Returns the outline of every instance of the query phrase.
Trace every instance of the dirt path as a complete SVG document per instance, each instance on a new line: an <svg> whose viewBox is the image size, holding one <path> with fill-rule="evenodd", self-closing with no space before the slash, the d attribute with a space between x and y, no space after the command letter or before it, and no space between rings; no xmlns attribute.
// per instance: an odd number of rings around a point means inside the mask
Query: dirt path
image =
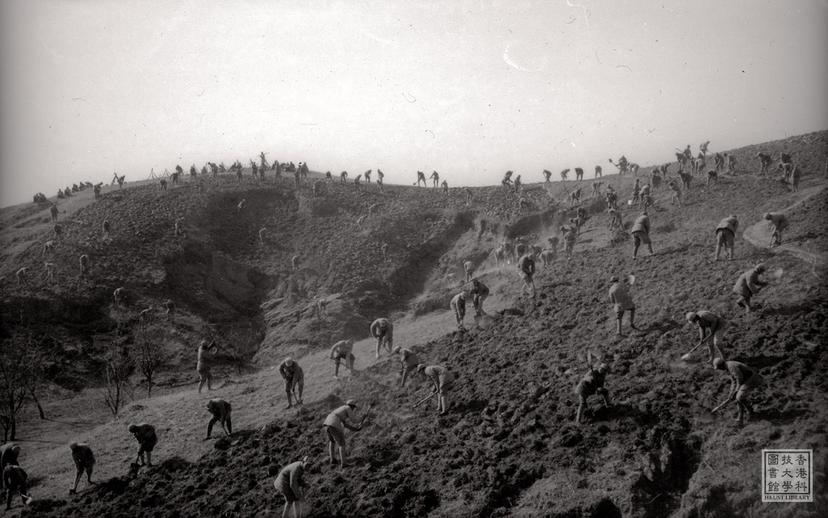
<svg viewBox="0 0 828 518"><path fill-rule="evenodd" d="M251 374L217 380L212 391L199 395L193 385L158 394L148 399L138 399L126 406L114 420L104 406L101 389L89 389L74 397L50 402L46 405L48 420L40 421L31 408L25 411L20 427L21 462L33 478L33 494L38 498L52 497L65 498L73 480L74 471L67 445L74 440L88 442L96 453L97 461L95 479L101 480L125 474L134 457L137 445L126 429L130 423L148 422L156 427L160 440L155 453L158 462L176 455L193 462L213 449L214 441L204 441L208 416L205 406L209 398L222 398L232 402L234 430L258 429L278 418L290 418L297 409L287 410L283 383L275 365ZM306 380L304 402L311 403L322 400L333 394L345 398L349 397L350 374L344 366L340 370L340 379L335 379L328 351L320 351L297 359L304 370ZM453 313L439 310L417 318L409 315L395 318L395 346L412 347L437 338L456 329ZM375 357L375 339L367 338L354 343L356 374L376 362L397 361L397 357L384 353L378 361ZM505 304L505 297L494 295L486 304L490 312ZM397 377L375 380L394 390ZM221 432L214 430L213 437L220 437ZM473 319L467 313L467 327Z"/></svg>
<svg viewBox="0 0 828 518"><path fill-rule="evenodd" d="M208 418L205 406L209 398L223 398L232 403L234 430L259 429L279 418L291 418L299 409L287 410L283 382L274 365L250 374L218 379L212 391L198 394L194 385L156 391L151 398L138 399L125 407L114 420L104 406L101 389L90 389L70 398L51 401L45 406L50 420L41 421L27 408L21 426L21 461L34 479L33 493L39 498L50 497L65 498L75 475L67 444L73 441L89 442L97 456L96 479L101 480L125 474L134 457L137 446L126 429L130 423L148 422L155 426L161 438L154 457L158 462L176 455L192 462L212 451L216 442L204 440ZM332 395L345 399L352 397L350 375L343 365L339 380L333 377L333 367L327 349L298 358L306 379L304 401L308 404L323 400ZM394 316L395 330L394 346L415 347L457 330L454 315L449 311L442 310L415 317L411 314ZM478 322L481 327L491 325L496 310L513 305L520 286L514 264L498 267L488 264L478 272L492 291L485 307L491 316ZM582 230L575 252L606 247L611 237L606 227L605 214L590 219ZM367 338L354 343L357 375L378 361L398 362L397 357L384 354L377 361L375 357L375 339ZM396 391L397 374L390 374L385 378L373 380ZM546 270L538 263L538 279L557 274L555 268ZM470 307L465 321L472 333L476 332ZM422 358L426 361L440 361L436 358ZM214 436L219 437L221 432L214 429Z"/></svg>

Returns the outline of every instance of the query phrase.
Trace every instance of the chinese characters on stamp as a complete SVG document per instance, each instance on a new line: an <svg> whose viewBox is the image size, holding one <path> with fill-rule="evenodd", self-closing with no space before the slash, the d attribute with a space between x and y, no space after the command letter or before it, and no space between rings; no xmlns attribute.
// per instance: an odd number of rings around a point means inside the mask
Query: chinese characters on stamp
<svg viewBox="0 0 828 518"><path fill-rule="evenodd" d="M762 451L762 502L813 502L813 451L805 449L775 450L767 449Z"/></svg>

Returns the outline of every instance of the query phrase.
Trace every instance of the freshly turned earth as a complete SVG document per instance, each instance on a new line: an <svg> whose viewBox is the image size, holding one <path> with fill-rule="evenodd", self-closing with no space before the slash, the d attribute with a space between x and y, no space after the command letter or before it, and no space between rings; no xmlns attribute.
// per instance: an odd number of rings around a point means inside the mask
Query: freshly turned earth
<svg viewBox="0 0 828 518"><path fill-rule="evenodd" d="M828 131L733 150L739 170L709 187L697 176L681 207L671 205L668 189L655 190L656 207L650 209L654 257L642 250L633 261L631 239L610 234L602 200L590 198L592 179L582 183L582 205L590 214L569 262L561 250L552 268L538 267L536 299L522 298L514 264L497 266L489 252L505 238L529 234L542 246L571 215L567 196L576 182L526 185L524 209L518 210L518 196L499 187L473 188L473 204L466 206L466 190L386 186L385 192L333 182L314 198L309 182L296 191L291 178L255 183L247 171L240 185L234 176L192 179L163 193L155 182L109 189L95 202L88 191L59 205L64 234L48 260L38 244L52 238L47 205L28 204L0 211L3 274L2 325L3 335L49 334L51 386L47 409L69 425L40 422L28 408L20 425L21 463L33 479L33 503L23 516L271 516L280 514L283 501L271 485L281 467L308 454L308 516L469 517L473 516L638 517L827 516L825 480L828 423L826 245ZM168 361L157 396L146 400L143 386L114 421L100 406L101 360L112 348L129 347L140 310L155 307L151 320L169 330ZM715 416L709 411L727 396L729 376L709 367L704 345L688 363L679 359L699 338L683 318L686 311L708 309L729 319L723 353L758 370L767 383L751 396L755 412L747 426L737 426L735 404ZM458 378L450 395L451 412L439 418L432 403L413 409L429 388L419 378L399 390L397 356L374 359L374 341L366 339L371 319L389 315L396 321L395 344L413 347L426 362L448 366ZM761 504L760 456L762 448L813 448L816 498L814 504ZM329 411L350 397L359 400L358 416L368 413L362 432L345 434L352 448L345 471L329 466L322 422ZM474 322L470 303L463 334L445 310L462 283L462 262L470 258L494 294L487 303L489 315ZM584 425L576 426L574 386L586 371L588 350L609 364L610 408L591 398ZM607 292L611 275L635 275L636 330L617 338ZM137 420L156 424L160 438L153 466L131 480L125 477L136 446L126 427ZM66 442L87 439L96 452L98 485L69 497L74 472ZM195 344L206 335L220 343L215 390L198 396L193 389ZM736 306L732 287L739 274L762 261L770 284L753 300L760 308L750 316ZM282 385L273 366L290 354L305 368L305 405L286 412ZM760 176L757 151L791 153L804 172L799 192L791 192L775 172ZM235 436L203 442L208 397L223 397L233 404ZM357 373L334 381L326 349L347 335L357 339ZM715 224L731 213L739 218L735 261L713 261ZM769 233L763 213L784 210L792 223L781 248L766 249ZM61 284L49 287L41 276L43 260L57 263ZM602 180L630 199L633 178L610 176ZM89 253L92 269L90 280L77 280L77 256ZM30 287L17 287L13 271L30 266ZM115 308L110 295L121 285L129 295L126 305ZM113 226L111 243L102 241L101 224L106 217ZM326 315L317 316L314 301L328 299ZM174 236L173 222L183 217L185 236ZM159 308L167 298L177 305L171 316ZM623 211L627 228L639 211ZM301 258L297 272L290 265L294 254Z"/></svg>

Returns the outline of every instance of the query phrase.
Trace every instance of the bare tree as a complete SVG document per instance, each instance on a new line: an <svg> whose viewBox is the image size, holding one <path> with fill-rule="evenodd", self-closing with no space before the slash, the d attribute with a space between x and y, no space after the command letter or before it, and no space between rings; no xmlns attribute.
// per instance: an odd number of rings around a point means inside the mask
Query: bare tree
<svg viewBox="0 0 828 518"><path fill-rule="evenodd" d="M29 368L29 372L24 381L28 394L36 406L40 419L45 421L46 417L45 412L38 398L37 393L46 377L45 370L45 356L43 344L44 338L36 342L32 337L26 336L25 343L27 360Z"/></svg>
<svg viewBox="0 0 828 518"><path fill-rule="evenodd" d="M151 397L151 390L155 373L163 366L166 361L166 354L163 345L166 340L166 331L161 326L147 326L141 328L134 336L134 342L132 346L132 358L137 369L144 377L147 383L147 396Z"/></svg>
<svg viewBox="0 0 828 518"><path fill-rule="evenodd" d="M133 367L132 363L128 356L119 358L114 356L107 359L105 370L105 376L106 384L104 394L104 401L114 416L117 416L121 407L126 401L127 398L131 398L133 394L132 386L129 381L129 377Z"/></svg>
<svg viewBox="0 0 828 518"><path fill-rule="evenodd" d="M37 369L33 368L33 362L37 361L34 349L31 345L29 336L15 340L3 340L0 346L0 423L4 430L4 441L16 440L17 425L16 417L26 400L34 391L35 382L31 379L37 375Z"/></svg>

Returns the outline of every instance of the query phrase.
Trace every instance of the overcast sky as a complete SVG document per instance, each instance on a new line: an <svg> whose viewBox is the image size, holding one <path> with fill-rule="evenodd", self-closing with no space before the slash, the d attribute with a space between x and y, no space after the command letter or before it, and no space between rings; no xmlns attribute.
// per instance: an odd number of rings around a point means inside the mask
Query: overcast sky
<svg viewBox="0 0 828 518"><path fill-rule="evenodd" d="M3 0L0 4L0 125L0 205L26 201L38 190L52 197L59 187L79 180L108 181L115 169L129 180L146 179L150 172L212 161L249 160L263 150L281 161L307 161L311 169L356 172L381 167L390 183L412 183L417 169L439 171L452 186L497 183L507 168L523 175L523 181L540 181L542 169L610 167L606 159L624 154L642 165L671 160L674 148L710 139L712 151L828 128L828 4L825 0L631 1L610 0L478 1L187 1Z"/></svg>

